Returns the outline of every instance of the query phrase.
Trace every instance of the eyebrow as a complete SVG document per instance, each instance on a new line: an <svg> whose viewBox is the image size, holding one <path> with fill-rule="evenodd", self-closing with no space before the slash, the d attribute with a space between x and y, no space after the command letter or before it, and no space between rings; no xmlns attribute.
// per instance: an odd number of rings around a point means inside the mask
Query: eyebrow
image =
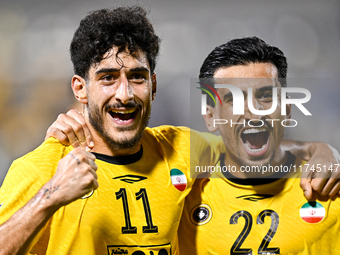
<svg viewBox="0 0 340 255"><path fill-rule="evenodd" d="M227 100L225 99L231 97L232 97L232 93L230 92L229 92L223 96L223 101Z"/></svg>
<svg viewBox="0 0 340 255"><path fill-rule="evenodd" d="M256 89L256 92L261 92L268 91L268 90L272 91L272 89L276 86L271 85L267 85L269 86L266 86Z"/></svg>
<svg viewBox="0 0 340 255"><path fill-rule="evenodd" d="M96 75L103 73L108 73L119 72L120 70L121 69L111 68L103 68L98 70L95 72L95 76Z"/></svg>
<svg viewBox="0 0 340 255"><path fill-rule="evenodd" d="M272 88L276 87L272 85L267 85L269 86L266 86L256 89L257 94L259 92L264 92L270 90L272 90ZM233 95L230 91L223 96L223 101L227 99L225 98L229 98L233 96ZM243 91L243 95L244 94L248 92Z"/></svg>
<svg viewBox="0 0 340 255"><path fill-rule="evenodd" d="M138 67L136 68L131 69L128 71L133 72L149 72L149 69L144 67Z"/></svg>
<svg viewBox="0 0 340 255"><path fill-rule="evenodd" d="M118 72L122 69L112 68L103 68L98 70L95 72L95 76L96 75L103 73L111 73ZM149 69L148 69L144 67L135 67L137 68L130 69L129 72L149 72Z"/></svg>

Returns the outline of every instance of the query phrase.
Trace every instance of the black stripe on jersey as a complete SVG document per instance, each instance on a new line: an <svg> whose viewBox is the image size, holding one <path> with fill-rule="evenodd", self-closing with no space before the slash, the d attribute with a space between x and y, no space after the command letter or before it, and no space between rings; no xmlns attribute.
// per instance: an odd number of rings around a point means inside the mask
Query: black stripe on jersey
<svg viewBox="0 0 340 255"><path fill-rule="evenodd" d="M95 158L106 162L109 163L117 165L126 165L134 163L138 161L142 158L143 152L143 147L141 147L141 149L136 153L131 155L121 156L110 156L93 152L93 154L97 157Z"/></svg>
<svg viewBox="0 0 340 255"><path fill-rule="evenodd" d="M295 156L288 151L287 150L288 156L284 166L287 166L289 169L288 173L280 172L275 173L269 177L265 178L248 178L246 179L238 178L233 175L229 172L228 171L224 172L223 173L226 178L232 182L236 184L245 185L254 185L252 186L266 184L274 182L282 178L290 172L292 165L294 165L296 158ZM220 161L221 169L225 166L224 162L225 158L225 154L221 154Z"/></svg>

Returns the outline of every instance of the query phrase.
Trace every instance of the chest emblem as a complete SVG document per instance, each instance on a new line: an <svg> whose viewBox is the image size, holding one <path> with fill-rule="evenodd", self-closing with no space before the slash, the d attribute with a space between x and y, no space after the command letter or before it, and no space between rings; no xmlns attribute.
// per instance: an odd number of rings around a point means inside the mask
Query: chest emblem
<svg viewBox="0 0 340 255"><path fill-rule="evenodd" d="M212 211L209 205L205 204L202 204L195 206L192 210L190 214L190 219L193 224L198 225L203 225L207 223L211 220L212 216Z"/></svg>
<svg viewBox="0 0 340 255"><path fill-rule="evenodd" d="M174 186L174 187L180 191L184 191L187 185L187 181L186 177L182 171L178 169L174 168L175 169L171 169L170 173L171 181Z"/></svg>
<svg viewBox="0 0 340 255"><path fill-rule="evenodd" d="M319 203L315 201L311 201L306 203L300 208L300 216L305 222L312 223L318 223L324 219L325 215L325 208Z"/></svg>

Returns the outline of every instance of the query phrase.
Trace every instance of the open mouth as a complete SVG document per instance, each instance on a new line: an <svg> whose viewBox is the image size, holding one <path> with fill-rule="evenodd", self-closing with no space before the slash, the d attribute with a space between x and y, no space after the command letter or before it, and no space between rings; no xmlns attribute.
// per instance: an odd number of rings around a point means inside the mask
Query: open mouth
<svg viewBox="0 0 340 255"><path fill-rule="evenodd" d="M260 156L264 154L267 151L269 142L269 133L267 129L263 127L258 127L260 128L248 128L243 130L241 134L241 138L243 143L243 145L248 155L253 156Z"/></svg>
<svg viewBox="0 0 340 255"><path fill-rule="evenodd" d="M137 107L136 109L126 110L110 110L109 113L115 122L119 124L129 124L133 122L137 115L139 110Z"/></svg>

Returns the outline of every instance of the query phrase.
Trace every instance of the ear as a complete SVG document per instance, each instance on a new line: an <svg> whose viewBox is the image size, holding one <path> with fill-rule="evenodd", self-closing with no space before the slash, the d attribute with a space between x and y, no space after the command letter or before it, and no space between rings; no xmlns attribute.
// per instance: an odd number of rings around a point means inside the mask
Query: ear
<svg viewBox="0 0 340 255"><path fill-rule="evenodd" d="M157 82L156 73L153 73L151 77L152 89L152 102L155 98L157 89Z"/></svg>
<svg viewBox="0 0 340 255"><path fill-rule="evenodd" d="M83 104L87 104L88 103L87 96L86 87L86 83L85 79L78 75L74 75L72 78L72 82L71 83L73 92L76 98L79 102Z"/></svg>
<svg viewBox="0 0 340 255"><path fill-rule="evenodd" d="M207 127L210 132L214 132L219 128L215 125L214 127L214 122L215 118L214 109L212 106L208 105L207 104L206 111L206 115L204 115L204 117L206 124Z"/></svg>

